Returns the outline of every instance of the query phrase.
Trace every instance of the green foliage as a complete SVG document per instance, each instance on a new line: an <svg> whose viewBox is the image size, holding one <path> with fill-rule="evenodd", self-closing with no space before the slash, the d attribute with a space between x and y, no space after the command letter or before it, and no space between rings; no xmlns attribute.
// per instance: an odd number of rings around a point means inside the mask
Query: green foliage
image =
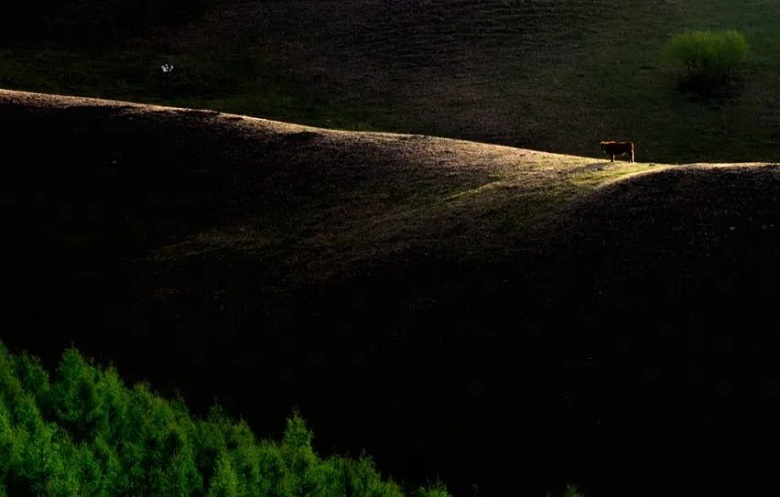
<svg viewBox="0 0 780 497"><path fill-rule="evenodd" d="M451 497L447 489L445 484L438 479L432 482L425 486L419 488L416 493L416 497Z"/></svg>
<svg viewBox="0 0 780 497"><path fill-rule="evenodd" d="M96 386L99 397L100 395L102 409L100 423L100 433L107 443L115 443L122 440L125 436L131 434L134 427L129 425L128 411L131 400L131 395L116 371L112 366L100 373Z"/></svg>
<svg viewBox="0 0 780 497"><path fill-rule="evenodd" d="M95 431L106 427L106 421L103 412L102 400L97 391L97 372L95 368L82 358L78 351L72 348L65 351L59 365L57 378L48 395L48 400L46 404L57 423L68 429L78 442L92 437Z"/></svg>
<svg viewBox="0 0 780 497"><path fill-rule="evenodd" d="M230 458L227 454L223 452L219 456L216 461L214 473L209 485L208 497L238 497L239 493L239 487L240 483L231 463Z"/></svg>
<svg viewBox="0 0 780 497"><path fill-rule="evenodd" d="M287 420L281 447L282 454L289 477L289 487L294 495L310 495L315 492L320 485L317 479L316 470L319 460L311 445L313 434L306 425L305 421L298 412L294 411L292 417Z"/></svg>
<svg viewBox="0 0 780 497"><path fill-rule="evenodd" d="M348 487L349 483L345 478L345 469L342 458L336 457L332 457L322 461L317 465L311 469L308 475L309 487L311 497L345 497L349 495L354 495Z"/></svg>
<svg viewBox="0 0 780 497"><path fill-rule="evenodd" d="M263 441L258 448L258 457L259 471L263 476L257 489L260 497L290 497L293 495L292 484L292 480L287 471L286 466L282 452L278 444L267 441Z"/></svg>
<svg viewBox="0 0 780 497"><path fill-rule="evenodd" d="M15 400L22 392L22 385L17 376L15 371L13 358L4 346L0 343L0 399L4 400L9 406L13 405Z"/></svg>
<svg viewBox="0 0 780 497"><path fill-rule="evenodd" d="M681 88L695 91L699 93L708 93L728 88L737 70L746 62L749 50L749 44L743 35L735 30L713 31L689 31L673 36L666 45L664 54L667 61L677 68L683 70L682 76L679 81Z"/></svg>
<svg viewBox="0 0 780 497"><path fill-rule="evenodd" d="M391 479L386 482L382 480L374 465L373 459L366 455L363 455L356 460L348 459L342 460L345 470L347 483L348 495L365 495L375 497L400 497L403 495L397 485ZM438 493L435 491L429 494L427 488L420 491L424 492L417 497L450 497L443 484L437 483L441 488L444 493Z"/></svg>
<svg viewBox="0 0 780 497"><path fill-rule="evenodd" d="M127 389L113 367L99 368L73 348L64 351L53 382L37 360L24 355L14 358L0 342L0 495L24 495L113 497L117 495L219 497L404 497L401 489L394 481L383 479L369 456L353 459L337 456L321 459L312 448L313 434L297 411L288 419L281 443L265 440L258 442L245 421L235 422L216 404L205 420L193 419L181 399L167 400L158 396L143 382ZM449 497L442 483L418 491L418 497Z"/></svg>
<svg viewBox="0 0 780 497"><path fill-rule="evenodd" d="M307 468L316 463L317 457L312 448L313 433L308 428L305 421L296 410L287 421L282 443L282 452L288 465L297 473L303 473Z"/></svg>
<svg viewBox="0 0 780 497"><path fill-rule="evenodd" d="M571 484L567 484L563 490L563 494L562 497L585 497L583 493L581 493L576 485ZM551 492L547 491L545 495L548 497L553 497L553 494Z"/></svg>
<svg viewBox="0 0 780 497"><path fill-rule="evenodd" d="M45 399L49 392L49 376L41 364L38 358L23 354L13 362L16 371L16 375L20 382L22 388L35 397L37 402L40 403Z"/></svg>

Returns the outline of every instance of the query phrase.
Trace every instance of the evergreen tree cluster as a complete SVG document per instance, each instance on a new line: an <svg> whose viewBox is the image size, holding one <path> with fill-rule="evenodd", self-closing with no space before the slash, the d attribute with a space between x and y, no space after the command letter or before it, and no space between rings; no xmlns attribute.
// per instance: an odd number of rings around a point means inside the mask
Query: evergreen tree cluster
<svg viewBox="0 0 780 497"><path fill-rule="evenodd" d="M101 368L72 348L63 353L55 375L52 379L38 359L25 354L14 355L0 342L0 496L119 496L288 497L405 497L400 484L381 476L370 456L354 458L338 455L322 458L312 449L313 434L296 411L287 420L282 441L258 440L244 420L234 421L216 404L204 420L193 417L182 399L167 400L154 393L146 382L127 387L114 367ZM445 485L438 481L410 492L416 497L449 497Z"/></svg>

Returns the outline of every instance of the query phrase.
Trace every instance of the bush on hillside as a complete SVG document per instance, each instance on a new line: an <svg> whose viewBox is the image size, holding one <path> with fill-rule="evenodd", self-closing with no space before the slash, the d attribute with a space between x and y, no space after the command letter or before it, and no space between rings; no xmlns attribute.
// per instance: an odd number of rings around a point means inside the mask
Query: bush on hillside
<svg viewBox="0 0 780 497"><path fill-rule="evenodd" d="M684 91L690 91L700 95L720 94L733 92L739 76L739 71L746 61L750 46L742 34L733 29L717 32L709 30L699 31L689 31L675 35L667 43L664 53L665 57L678 71L678 88Z"/></svg>

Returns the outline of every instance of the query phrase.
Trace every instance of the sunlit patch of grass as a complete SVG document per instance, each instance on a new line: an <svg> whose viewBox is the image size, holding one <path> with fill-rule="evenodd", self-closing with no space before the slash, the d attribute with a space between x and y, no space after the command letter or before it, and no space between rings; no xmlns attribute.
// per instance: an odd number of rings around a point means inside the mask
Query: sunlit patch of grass
<svg viewBox="0 0 780 497"><path fill-rule="evenodd" d="M394 206L386 210L353 215L346 224L338 221L326 231L321 231L312 247L317 247L320 255L332 255L335 266L348 267L361 261L386 259L398 254L417 251L442 254L458 259L492 257L495 253L508 250L509 240L518 240L540 231L571 203L601 186L636 175L662 170L659 166L610 164L606 162L595 162L590 158L532 152L528 160L509 167L492 167L483 182L475 185L451 186L447 188L416 190L418 185L410 182L404 196L394 198ZM313 263L323 270L327 256ZM469 238L465 245L455 242L461 237Z"/></svg>
<svg viewBox="0 0 780 497"><path fill-rule="evenodd" d="M197 234L185 240L179 241L173 240L153 253L151 259L158 262L184 261L190 258L212 255L228 255L239 258L249 255L255 257L263 253L267 253L284 241L283 235L275 230L260 231L247 225L237 225L223 228L214 228Z"/></svg>
<svg viewBox="0 0 780 497"><path fill-rule="evenodd" d="M298 210L286 210L284 222L266 217L250 221L245 225L210 230L186 240L166 245L154 257L159 261L183 261L197 257L241 257L279 261L286 271L303 275L312 280L321 280L352 271L361 266L418 253L458 259L487 259L510 249L512 240L520 240L541 232L568 206L599 187L637 175L659 171L665 166L599 161L592 158L524 151L520 161L512 162L513 154L520 156L521 150L479 144L459 144L467 154L450 153L450 170L429 178L424 171L440 154L438 147L445 142L430 138L408 142L427 150L415 158L425 164L408 172L385 176L381 185L343 184L341 195L333 198L318 197ZM481 180L465 181L452 173L460 168L481 172ZM502 160L475 165L475 157L492 156Z"/></svg>
<svg viewBox="0 0 780 497"><path fill-rule="evenodd" d="M572 175L571 180L578 185L592 189L597 188L638 175L658 172L675 166L635 163L616 166L605 166L583 171Z"/></svg>

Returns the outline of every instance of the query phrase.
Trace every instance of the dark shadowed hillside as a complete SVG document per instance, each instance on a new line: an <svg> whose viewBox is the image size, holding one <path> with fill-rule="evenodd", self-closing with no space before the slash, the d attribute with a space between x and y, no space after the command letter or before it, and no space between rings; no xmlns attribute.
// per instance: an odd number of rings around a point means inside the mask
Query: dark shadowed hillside
<svg viewBox="0 0 780 497"><path fill-rule="evenodd" d="M479 495L539 494L570 481L592 496L718 494L752 488L773 473L780 374L776 366L777 237L780 170L774 164L647 165L416 135L335 131L214 112L0 90L0 131L4 139L2 284L3 342L53 362L70 343L101 360L113 361L132 379L147 378L166 393L178 389L199 410L216 400L263 432L298 406L309 420L322 450L367 451L398 480L440 474L455 496Z"/></svg>

